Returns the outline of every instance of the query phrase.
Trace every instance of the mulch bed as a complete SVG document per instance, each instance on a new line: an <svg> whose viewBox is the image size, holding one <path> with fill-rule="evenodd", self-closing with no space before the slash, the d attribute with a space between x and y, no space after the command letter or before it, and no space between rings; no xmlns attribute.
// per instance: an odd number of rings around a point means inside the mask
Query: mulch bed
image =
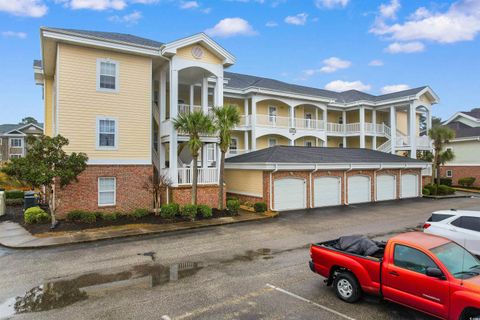
<svg viewBox="0 0 480 320"><path fill-rule="evenodd" d="M58 226L53 230L50 229L50 223L46 224L25 224L23 216L23 206L7 206L6 215L0 217L0 221L12 221L20 224L32 234L38 234L48 232L74 231L113 226L118 226L130 224L169 224L177 222L191 221L187 218L181 217L180 216L173 219L164 219L159 216L151 215L138 219L134 219L131 217L123 215L118 217L115 221L98 220L94 223L90 224L78 222L74 222L65 220L61 220ZM232 216L232 214L227 210L212 209L213 216L210 218L204 218L198 215L195 220L204 220ZM46 207L42 209L48 211Z"/></svg>

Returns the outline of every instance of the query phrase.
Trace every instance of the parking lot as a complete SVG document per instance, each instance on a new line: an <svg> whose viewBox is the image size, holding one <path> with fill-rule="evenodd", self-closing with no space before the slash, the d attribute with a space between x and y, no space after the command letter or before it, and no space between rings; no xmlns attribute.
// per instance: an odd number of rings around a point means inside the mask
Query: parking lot
<svg viewBox="0 0 480 320"><path fill-rule="evenodd" d="M348 304L337 299L332 289L325 286L321 277L311 272L308 267L309 254L308 247L311 242L323 241L347 234L363 234L383 238L413 228L424 222L432 211L451 208L480 210L480 198L433 200L425 199L407 200L352 206L282 213L279 218L260 222L238 224L159 236L109 241L40 250L0 250L0 303L23 294L36 286L60 280L73 285L89 280L90 291L84 299L51 306L51 310L13 315L13 319L139 319L406 319L431 319L423 314L369 297L354 305ZM128 276L133 273L150 275L155 281L146 286L139 282L121 282L112 274ZM8 305L0 306L0 314L8 315ZM95 281L105 284L105 279L111 279L107 286L95 286Z"/></svg>

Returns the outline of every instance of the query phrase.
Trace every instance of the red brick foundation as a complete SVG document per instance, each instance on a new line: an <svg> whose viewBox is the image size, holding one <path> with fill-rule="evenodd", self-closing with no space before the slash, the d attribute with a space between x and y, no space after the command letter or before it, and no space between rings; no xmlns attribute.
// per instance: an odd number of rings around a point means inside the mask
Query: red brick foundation
<svg viewBox="0 0 480 320"><path fill-rule="evenodd" d="M213 208L218 208L218 201L219 185L197 185L197 204L202 204L207 205ZM180 205L191 204L191 186L180 186L176 187L170 188L169 201L171 203L176 203ZM224 189L224 207L226 203L226 186Z"/></svg>
<svg viewBox="0 0 480 320"><path fill-rule="evenodd" d="M65 217L66 213L72 210L99 211L108 212L128 212L140 208L152 209L153 201L153 197L150 192L144 189L145 184L153 173L153 167L150 165L89 165L86 170L79 175L78 182L75 182L62 189L57 189L57 196L60 201L57 211L57 215L61 218ZM98 207L98 177L116 177L116 206Z"/></svg>
<svg viewBox="0 0 480 320"><path fill-rule="evenodd" d="M476 178L475 182L473 186L478 187L480 187L480 166L442 166L440 169L441 174L440 172L441 177L446 177L446 171L451 169L452 173L452 184L455 185L459 185L457 180L462 178L469 177L474 177Z"/></svg>

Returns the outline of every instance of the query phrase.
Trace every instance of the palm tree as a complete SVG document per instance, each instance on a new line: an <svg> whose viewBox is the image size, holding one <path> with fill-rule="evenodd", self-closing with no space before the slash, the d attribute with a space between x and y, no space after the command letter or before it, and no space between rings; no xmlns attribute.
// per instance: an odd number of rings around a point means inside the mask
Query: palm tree
<svg viewBox="0 0 480 320"><path fill-rule="evenodd" d="M192 196L191 203L197 205L197 191L198 169L198 164L197 164L199 153L203 145L203 143L200 138L201 135L212 133L214 128L212 119L201 111L195 111L191 113L180 114L173 122L175 129L181 132L183 132L189 135L188 145L192 155L193 161L192 190Z"/></svg>
<svg viewBox="0 0 480 320"><path fill-rule="evenodd" d="M220 184L218 200L218 208L223 211L223 206L224 176L225 156L230 146L231 142L231 131L240 121L240 114L236 106L232 105L225 105L221 107L214 107L213 110L215 122L215 127L219 134L220 141L219 142L219 146L221 151L220 170L219 184Z"/></svg>
<svg viewBox="0 0 480 320"><path fill-rule="evenodd" d="M449 149L443 151L444 146L447 142L455 137L455 131L445 126L438 125L431 128L428 133L429 137L433 140L434 153L434 157L433 161L434 169L432 172L432 183L434 182L435 172L437 177L436 183L437 185L437 190L440 183L440 166L444 164L449 161L453 160L454 156L453 152Z"/></svg>

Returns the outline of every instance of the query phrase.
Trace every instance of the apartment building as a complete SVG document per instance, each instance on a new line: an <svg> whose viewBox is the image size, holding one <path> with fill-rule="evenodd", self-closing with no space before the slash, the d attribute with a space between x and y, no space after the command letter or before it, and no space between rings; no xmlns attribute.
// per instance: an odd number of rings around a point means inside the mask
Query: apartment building
<svg viewBox="0 0 480 320"><path fill-rule="evenodd" d="M9 159L18 158L25 156L27 152L27 137L31 135L39 135L43 133L43 124L32 124L0 124L0 162L8 161Z"/></svg>
<svg viewBox="0 0 480 320"><path fill-rule="evenodd" d="M278 145L317 147L366 148L393 154L407 154L414 159L418 151L431 149L429 138L420 135L420 128L429 128L431 124L431 107L439 101L437 95L427 86L390 94L377 96L353 90L341 93L290 84L276 80L225 71L237 61L233 55L203 33L166 43L126 34L53 28L41 28L42 59L34 63L35 81L44 87L45 113L45 135L61 134L71 141L66 151L85 152L89 157L88 169L80 176L79 182L62 191L61 212L80 207L91 210L124 210L151 206L151 196L141 187L150 175L166 174L172 183L168 201L184 203L190 199L192 172L192 157L187 145L188 135L175 129L172 121L178 114L198 110L209 113L212 107L227 104L237 105L242 114L242 122L235 128L229 157ZM218 136L206 135L201 138L204 144L199 162L199 201L216 207L219 173L219 160Z"/></svg>

